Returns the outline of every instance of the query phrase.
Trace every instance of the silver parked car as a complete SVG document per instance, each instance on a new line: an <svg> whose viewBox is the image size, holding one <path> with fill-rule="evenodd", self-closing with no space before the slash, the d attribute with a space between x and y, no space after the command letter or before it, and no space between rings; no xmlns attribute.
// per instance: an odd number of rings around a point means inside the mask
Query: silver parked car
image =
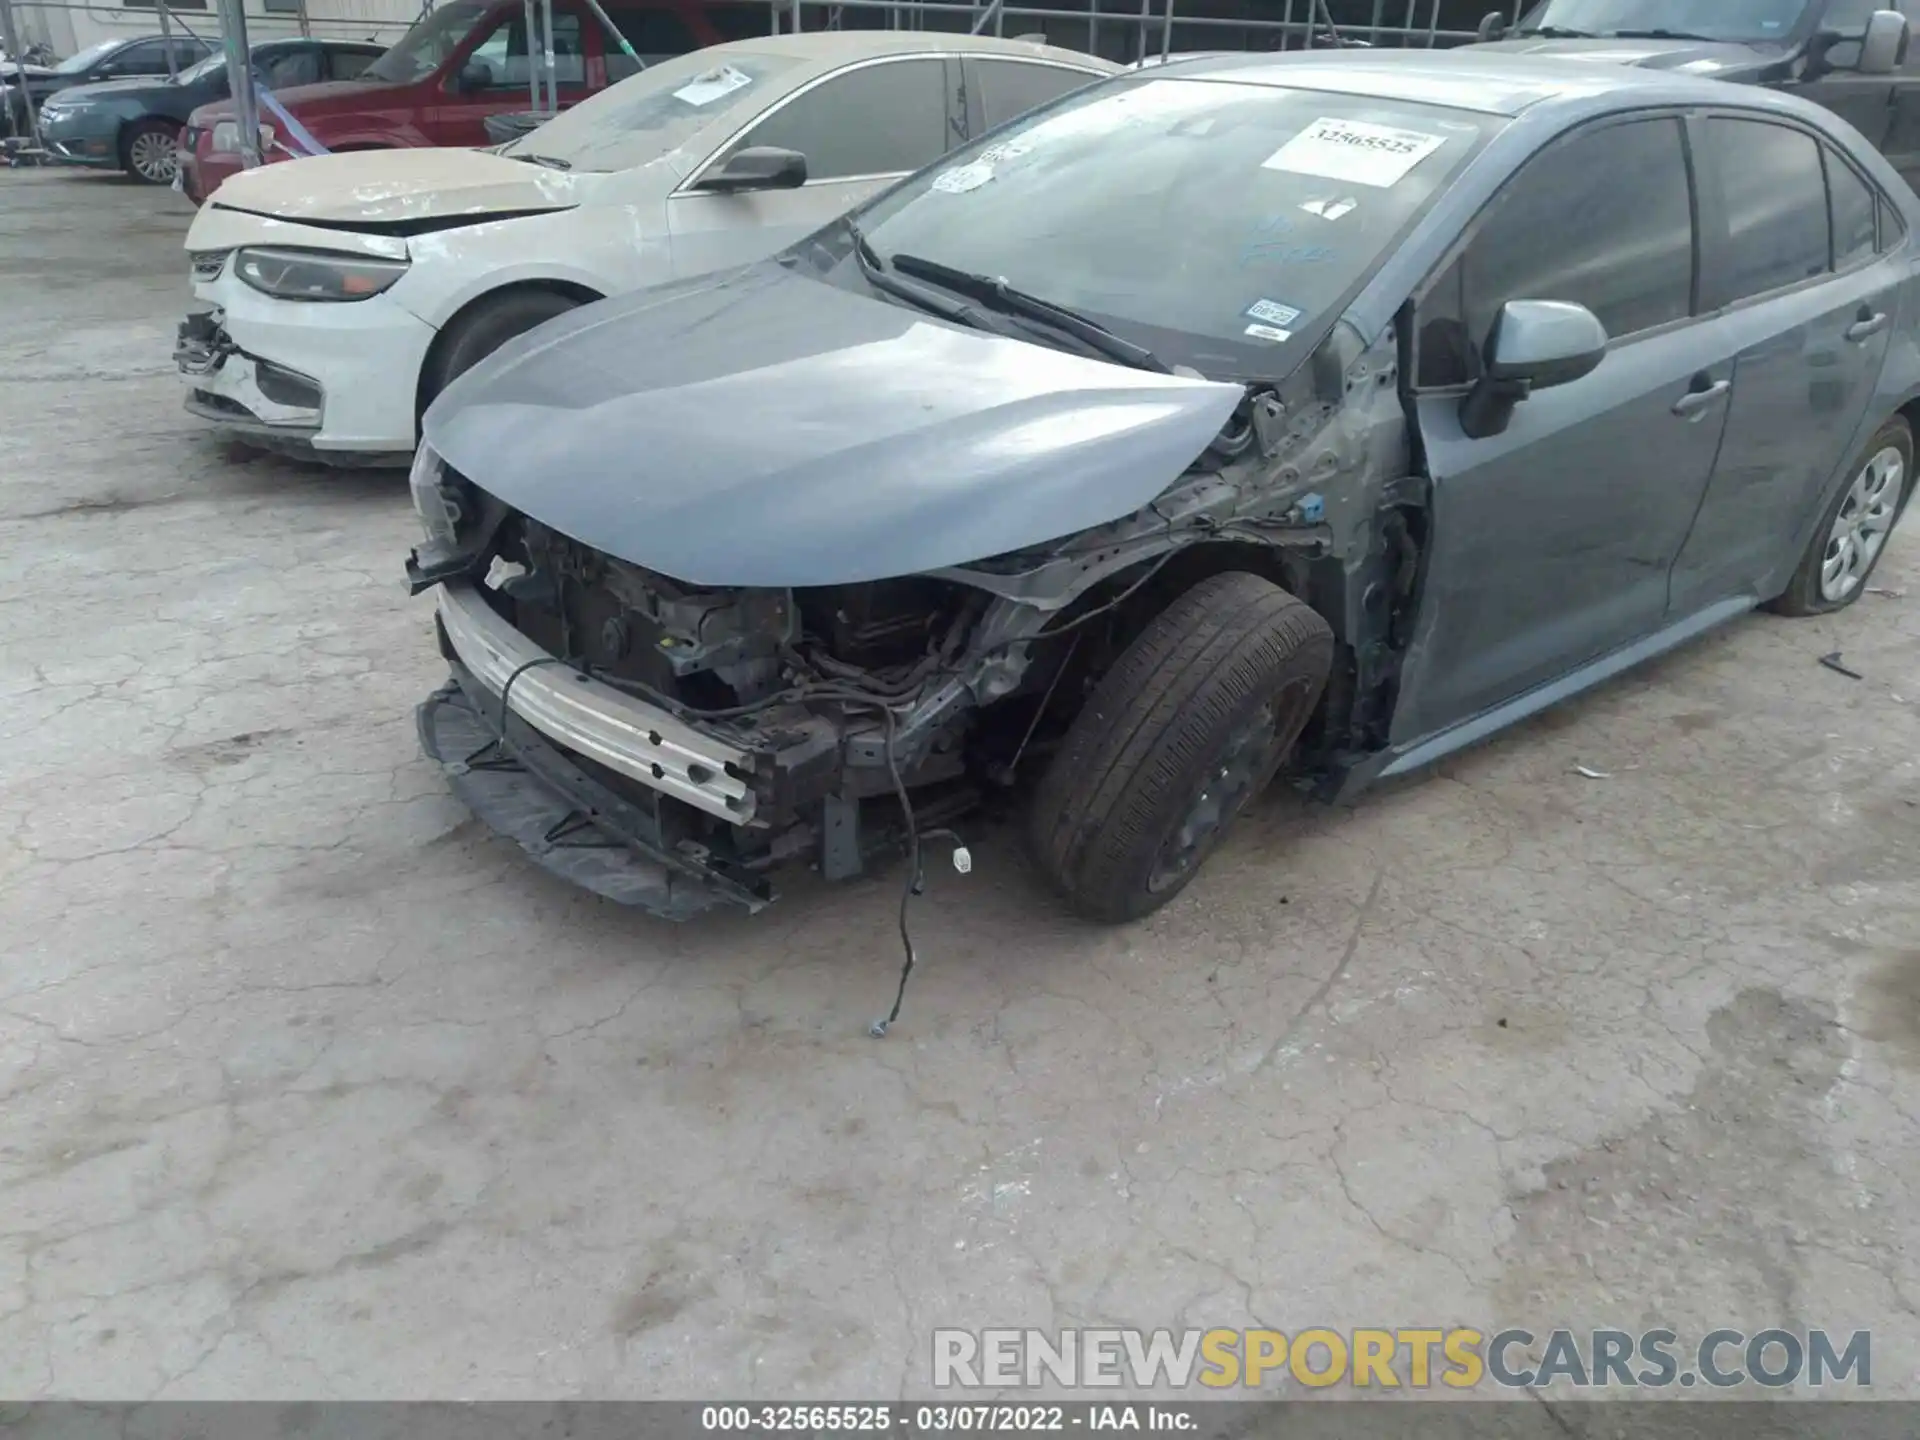
<svg viewBox="0 0 1920 1440"><path fill-rule="evenodd" d="M842 876L1000 788L1026 792L1033 858L1075 909L1107 921L1140 917L1180 891L1251 796L1282 768L1329 796L1423 765L1747 611L1832 612L1858 598L1910 493L1920 392L1919 201L1857 131L1809 102L1682 75L1498 54L1398 52L1196 59L1106 81L995 131L768 263L588 307L510 345L457 381L429 411L413 484L428 536L409 566L415 589L438 588L438 636L454 678L420 710L422 740L475 811L560 874L667 915L770 898L769 872L799 858Z"/></svg>

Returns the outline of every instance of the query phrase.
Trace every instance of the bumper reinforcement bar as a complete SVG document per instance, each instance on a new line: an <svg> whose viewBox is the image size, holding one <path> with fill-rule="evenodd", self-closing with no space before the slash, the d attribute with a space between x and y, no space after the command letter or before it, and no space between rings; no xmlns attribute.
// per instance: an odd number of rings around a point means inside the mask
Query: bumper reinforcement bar
<svg viewBox="0 0 1920 1440"><path fill-rule="evenodd" d="M417 720L422 750L441 765L456 796L489 827L518 844L542 869L620 903L634 906L666 919L683 920L728 903L756 912L774 899L772 887L760 876L719 866L703 854L685 853L665 844L656 813L615 793L569 760L515 713L507 721L507 744L500 744L495 708L477 709L491 697L456 663L453 679L418 707Z"/></svg>

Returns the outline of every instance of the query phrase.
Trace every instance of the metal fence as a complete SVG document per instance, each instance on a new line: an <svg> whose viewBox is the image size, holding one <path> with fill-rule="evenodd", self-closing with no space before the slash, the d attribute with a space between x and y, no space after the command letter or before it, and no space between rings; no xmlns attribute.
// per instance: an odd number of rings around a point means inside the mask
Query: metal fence
<svg viewBox="0 0 1920 1440"><path fill-rule="evenodd" d="M1193 50L1283 50L1314 47L1433 48L1471 41L1477 32L1459 26L1473 0L1137 0L1056 0L1052 3L1011 3L1007 0L768 0L769 30L777 33L853 27L1028 35L1126 63ZM313 15L303 0L291 10L246 10L243 0L213 0L215 10L183 15L163 0L153 0L153 14L163 35L178 29L226 51L247 162L260 161L253 86L246 61L249 29L254 22L295 26L300 33L385 30L396 35L431 11L433 0L422 0L417 14L407 19ZM523 0L529 43L531 112L541 116L557 110L552 21L554 0ZM89 0L30 0L34 10L68 10L125 19L130 11ZM12 0L0 0L0 38L11 55L21 53ZM597 0L583 0L629 57L640 63ZM1530 0L1484 0L1485 5L1517 19ZM31 103L25 116L34 150L40 142Z"/></svg>
<svg viewBox="0 0 1920 1440"><path fill-rule="evenodd" d="M116 3L112 0L11 0L16 27L27 44L36 39L53 41L52 35L36 33L31 20L45 13L84 16L119 29L151 19L153 30L187 30L216 45L219 37L221 8L216 1L186 9L157 0L139 0L135 3ZM318 31L343 37L360 36L377 40L395 40L432 8L430 0L396 16L370 16L313 14L306 0L293 0L279 9L243 8L248 25L291 26L304 35Z"/></svg>
<svg viewBox="0 0 1920 1440"><path fill-rule="evenodd" d="M1199 48L1279 50L1317 45L1362 45L1379 48L1448 46L1474 40L1476 31L1459 25L1460 0L1268 0L1231 7L1214 4L1201 9L1190 0L1093 0L1041 3L995 0L769 0L773 31L847 28L849 17L883 15L886 29L968 31L1000 35L1042 32L1053 42L1125 62ZM1486 9L1499 9L1517 19L1527 0L1487 0Z"/></svg>

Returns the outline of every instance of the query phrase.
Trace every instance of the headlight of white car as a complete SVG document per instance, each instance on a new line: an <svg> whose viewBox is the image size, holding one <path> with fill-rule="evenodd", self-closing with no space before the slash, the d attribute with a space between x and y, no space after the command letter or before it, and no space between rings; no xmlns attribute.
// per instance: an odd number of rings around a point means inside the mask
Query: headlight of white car
<svg viewBox="0 0 1920 1440"><path fill-rule="evenodd" d="M240 153L240 129L236 120L221 120L214 123L209 143L213 153ZM273 147L277 139L277 133L271 124L261 123L259 127L259 141L263 152Z"/></svg>
<svg viewBox="0 0 1920 1440"><path fill-rule="evenodd" d="M265 294L287 300L333 302L360 301L390 288L409 267L405 260L384 260L313 251L267 248L246 248L239 251L235 261L235 273L244 283Z"/></svg>
<svg viewBox="0 0 1920 1440"><path fill-rule="evenodd" d="M428 539L450 544L455 540L459 516L440 487L445 470L444 463L423 439L418 446L410 472L410 488L416 512Z"/></svg>

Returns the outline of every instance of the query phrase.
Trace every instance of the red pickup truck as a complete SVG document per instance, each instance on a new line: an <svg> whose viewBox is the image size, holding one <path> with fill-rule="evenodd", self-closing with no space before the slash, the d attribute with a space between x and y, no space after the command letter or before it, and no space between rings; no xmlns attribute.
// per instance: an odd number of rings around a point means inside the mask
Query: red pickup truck
<svg viewBox="0 0 1920 1440"><path fill-rule="evenodd" d="M484 124L489 115L529 109L532 62L524 0L445 0L353 81L298 86L274 93L274 98L323 148L340 151L439 145L479 146L489 143ZM771 23L765 0L602 0L602 7L629 45L647 63L723 41L766 34ZM633 73L636 65L579 0L552 0L554 71L561 108ZM195 110L180 138L180 188L197 204L242 166L232 104L226 101ZM304 154L300 140L261 106L263 161L278 161Z"/></svg>

